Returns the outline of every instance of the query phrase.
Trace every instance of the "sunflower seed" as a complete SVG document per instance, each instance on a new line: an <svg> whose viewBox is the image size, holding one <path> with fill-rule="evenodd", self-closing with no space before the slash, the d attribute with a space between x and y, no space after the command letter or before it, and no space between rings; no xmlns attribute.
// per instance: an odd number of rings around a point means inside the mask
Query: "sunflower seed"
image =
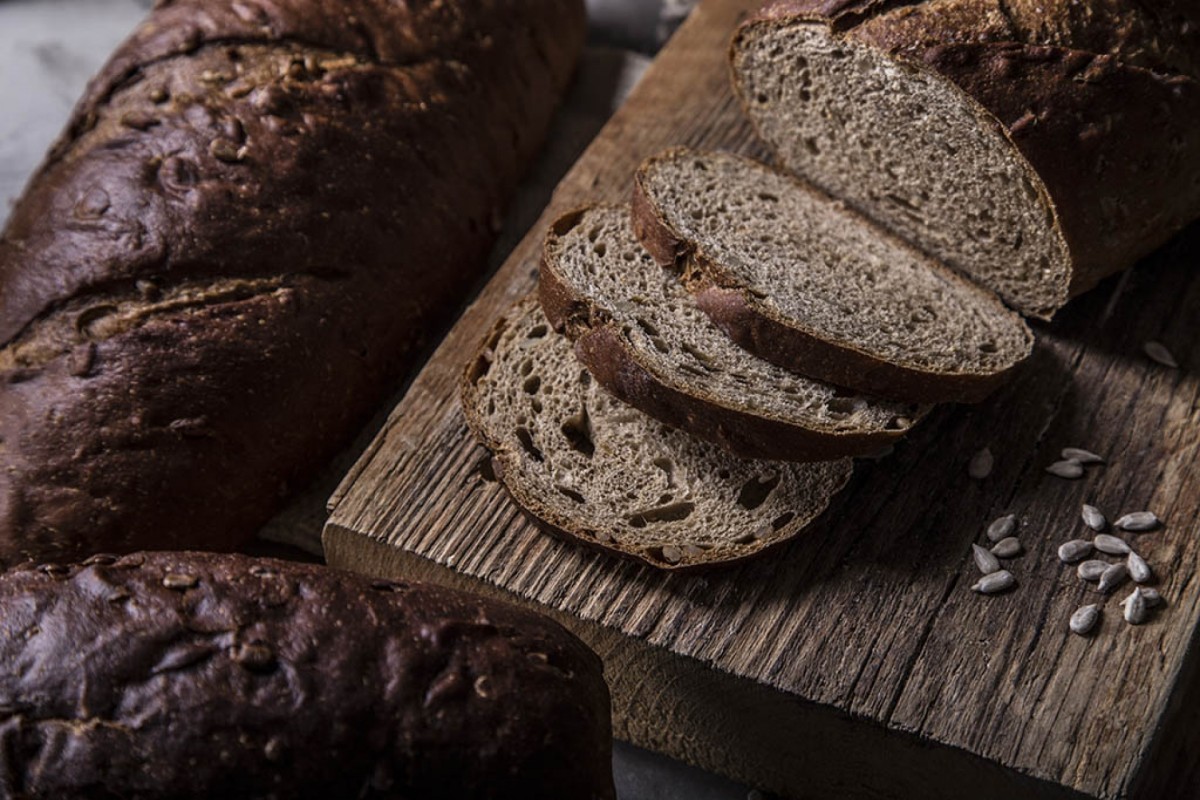
<svg viewBox="0 0 1200 800"><path fill-rule="evenodd" d="M1163 603L1163 600L1159 592L1153 588L1142 588L1141 590L1143 598L1146 604L1147 608L1153 608Z"/></svg>
<svg viewBox="0 0 1200 800"><path fill-rule="evenodd" d="M1062 448L1061 455L1064 460L1071 460L1076 461L1083 465L1101 464L1105 464L1105 459L1096 453L1080 448L1070 447Z"/></svg>
<svg viewBox="0 0 1200 800"><path fill-rule="evenodd" d="M972 545L974 561L980 572L986 575L1000 571L1001 567L997 556L981 546L977 544Z"/></svg>
<svg viewBox="0 0 1200 800"><path fill-rule="evenodd" d="M1079 561L1084 558L1092 552L1093 546L1092 542L1077 539L1069 541L1061 545L1058 549L1058 557L1065 563L1073 563Z"/></svg>
<svg viewBox="0 0 1200 800"><path fill-rule="evenodd" d="M984 594L995 594L1006 590L1014 586L1016 582L1014 576L1008 571L1003 569L983 576L977 583L972 586L972 590Z"/></svg>
<svg viewBox="0 0 1200 800"><path fill-rule="evenodd" d="M1140 511L1123 515L1114 523L1117 528L1128 531L1140 532L1153 530L1159 526L1161 522L1153 512L1147 511Z"/></svg>
<svg viewBox="0 0 1200 800"><path fill-rule="evenodd" d="M1013 558L1021 554L1022 547L1018 539L1014 537L1006 537L997 543L991 549L991 553L999 558L1008 559Z"/></svg>
<svg viewBox="0 0 1200 800"><path fill-rule="evenodd" d="M1143 349L1145 353L1149 358L1157 363L1172 369L1178 368L1179 364L1172 354L1162 343L1155 341L1148 341L1143 344Z"/></svg>
<svg viewBox="0 0 1200 800"><path fill-rule="evenodd" d="M1100 615L1100 608L1097 604L1084 605L1078 609L1071 615L1069 623L1069 628L1072 632L1082 636L1087 634L1095 627Z"/></svg>
<svg viewBox="0 0 1200 800"><path fill-rule="evenodd" d="M1078 565L1077 574L1082 580L1089 581L1098 581L1104 572L1110 566L1107 562L1099 560L1088 560Z"/></svg>
<svg viewBox="0 0 1200 800"><path fill-rule="evenodd" d="M1112 555L1125 555L1131 552L1131 549L1125 541L1116 536L1108 534L1097 534L1094 538L1093 543L1096 549L1101 552Z"/></svg>
<svg viewBox="0 0 1200 800"><path fill-rule="evenodd" d="M1003 539L1010 537L1016 531L1017 525L1017 519L1015 514L1007 514L996 519L988 526L987 533L987 538L993 542L998 542Z"/></svg>
<svg viewBox="0 0 1200 800"><path fill-rule="evenodd" d="M1123 563L1117 563L1109 566L1101 575L1097 591L1105 594L1109 593L1123 582L1127 576L1127 566Z"/></svg>
<svg viewBox="0 0 1200 800"><path fill-rule="evenodd" d="M1153 575L1152 570L1146 561L1139 555L1135 552L1131 551L1127 558L1127 566L1130 577L1137 583L1146 583L1153 579Z"/></svg>
<svg viewBox="0 0 1200 800"><path fill-rule="evenodd" d="M1084 472L1083 467L1080 462L1073 460L1063 460L1054 463L1046 468L1046 472L1060 478L1069 479L1077 479L1083 476Z"/></svg>
<svg viewBox="0 0 1200 800"><path fill-rule="evenodd" d="M971 478L977 480L981 480L986 478L991 474L994 464L994 458L992 453L989 448L985 447L975 453L971 459L968 466L968 473Z"/></svg>
<svg viewBox="0 0 1200 800"><path fill-rule="evenodd" d="M1140 587L1135 589L1132 593L1123 600L1121 604L1124 608L1124 617L1127 622L1133 625L1139 625L1145 621L1147 614L1147 607Z"/></svg>
<svg viewBox="0 0 1200 800"><path fill-rule="evenodd" d="M1107 521L1103 513L1095 506L1083 504L1081 516L1087 526L1096 531L1103 531L1107 526Z"/></svg>

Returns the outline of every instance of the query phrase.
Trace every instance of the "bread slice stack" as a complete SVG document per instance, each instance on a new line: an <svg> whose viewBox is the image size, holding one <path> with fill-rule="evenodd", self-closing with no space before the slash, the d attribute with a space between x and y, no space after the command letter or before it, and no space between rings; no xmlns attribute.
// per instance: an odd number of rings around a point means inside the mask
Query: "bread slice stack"
<svg viewBox="0 0 1200 800"><path fill-rule="evenodd" d="M649 159L636 172L630 206L596 205L563 215L546 234L538 296L515 307L483 344L463 380L467 421L496 457L499 477L524 509L550 530L669 570L711 566L762 552L810 527L850 478L852 457L875 455L906 434L938 402L979 402L1006 380L1031 352L1035 340L1021 314L1046 319L1073 294L1133 260L1200 212L1200 126L1162 119L1170 153L1129 136L1127 115L1113 113L1124 89L1136 88L1179 119L1200 123L1200 94L1189 75L1164 76L1104 56L1029 46L950 45L992 18L960 15L958 32L925 13L932 2L891 12L888 4L869 4L831 19L806 0L785 0L742 24L730 52L735 86L749 115L787 171L733 154L674 148ZM1091 135L1103 138L1102 156L1121 148L1107 134L1119 132L1125 154L1177 192L1155 215L1146 210L1164 194L1142 174L1119 183L1135 192L1102 202L1065 188L1060 169L1044 150L1066 126L1109 113L1108 129L1074 128L1085 149ZM1009 121L1002 111L1028 101L1035 122ZM1022 142L1022 124L1045 124L1054 135L1035 134L1032 149ZM1079 23L1095 35L1108 15L1106 11ZM922 43L908 50L895 43L910 34ZM1094 169L1122 172L1102 157ZM1124 217L1136 230L1110 231Z"/></svg>

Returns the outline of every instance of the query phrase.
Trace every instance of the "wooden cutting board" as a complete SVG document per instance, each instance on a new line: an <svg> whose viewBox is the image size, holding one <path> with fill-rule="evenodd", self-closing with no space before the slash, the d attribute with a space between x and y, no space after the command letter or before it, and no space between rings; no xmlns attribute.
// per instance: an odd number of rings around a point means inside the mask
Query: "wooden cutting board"
<svg viewBox="0 0 1200 800"><path fill-rule="evenodd" d="M729 32L757 0L706 0L658 59L634 94L563 181L544 215L449 335L333 499L324 542L329 563L376 574L413 576L488 591L550 613L590 642L605 658L619 737L774 791L797 797L973 798L1195 798L1200 737L1197 635L1200 582L1193 580L1200 554L1200 341L1200 234L1191 232L1143 265L1076 301L1051 326L1038 326L1038 350L1020 377L980 407L941 408L886 460L859 463L854 481L815 530L761 560L702 577L668 576L539 534L480 467L488 459L465 429L455 390L462 365L496 316L535 285L539 240L552 217L585 201L625 199L636 163L666 145L685 144L763 155L731 96L724 59ZM1167 605L1139 628L1124 623L1117 602L1129 586L1106 600L1098 634L1084 638L1067 633L1067 617L1083 603L1103 602L1054 556L1060 542L1087 534L1078 516L1081 502L1095 502L1111 516L1150 507L1168 522L1163 530L1131 537L1155 569ZM982 597L968 589L977 577L968 553L990 520L1016 512L1026 553L1011 564L1020 586L1004 596ZM1044 472L1065 445L1087 447L1109 458L1075 482ZM1146 359L1140 348L1149 339L1168 344L1183 366L1169 370ZM968 478L967 462L984 445L995 454L995 470L985 481Z"/></svg>

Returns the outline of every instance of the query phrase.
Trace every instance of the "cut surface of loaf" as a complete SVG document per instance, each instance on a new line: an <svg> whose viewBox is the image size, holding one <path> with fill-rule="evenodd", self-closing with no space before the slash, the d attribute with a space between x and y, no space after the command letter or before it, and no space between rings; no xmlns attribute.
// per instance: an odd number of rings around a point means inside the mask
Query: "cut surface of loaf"
<svg viewBox="0 0 1200 800"><path fill-rule="evenodd" d="M788 370L874 394L917 402L976 401L989 394L1031 351L1033 336L1021 318L988 290L974 284L796 179L753 160L725 153L677 149L647 160L637 173L633 219L639 238L661 264L675 264L702 309L739 344Z"/></svg>
<svg viewBox="0 0 1200 800"><path fill-rule="evenodd" d="M777 0L738 30L731 53L735 88L750 119L789 170L852 206L940 260L989 287L1026 314L1048 319L1067 299L1154 249L1200 213L1200 87L1195 79L1200 56L1200 4L1172 1L1154 6L1123 0L1092 4L1061 0L1044 3L956 0L892 3L828 3L815 0Z"/></svg>
<svg viewBox="0 0 1200 800"><path fill-rule="evenodd" d="M0 721L6 741L0 794L32 800L82 800L86 798L375 798L449 797L476 800L531 798L612 799L610 702L598 657L556 623L526 611L440 587L381 580L313 565L234 555L178 552L91 556L81 564L29 566L0 575Z"/></svg>
<svg viewBox="0 0 1200 800"><path fill-rule="evenodd" d="M657 421L606 393L576 359L569 341L553 331L535 298L526 298L496 325L463 377L462 396L465 415L474 432L493 453L497 475L521 507L543 525L567 537L665 569L700 567L747 558L797 535L823 511L853 473L850 459L806 464L737 459L717 447Z"/></svg>
<svg viewBox="0 0 1200 800"><path fill-rule="evenodd" d="M815 461L871 453L902 436L923 412L921 407L876 399L796 375L759 358L733 343L697 305L672 270L659 266L633 235L628 207L598 206L567 214L552 225L546 239L539 285L541 304L552 324L575 341L575 354L603 386L624 401L662 421L724 447L739 456L796 461Z"/></svg>

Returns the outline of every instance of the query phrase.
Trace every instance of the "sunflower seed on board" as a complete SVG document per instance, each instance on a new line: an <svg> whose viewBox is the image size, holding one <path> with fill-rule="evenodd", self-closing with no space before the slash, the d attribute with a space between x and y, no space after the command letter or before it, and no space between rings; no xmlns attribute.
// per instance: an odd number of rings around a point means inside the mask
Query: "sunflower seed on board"
<svg viewBox="0 0 1200 800"><path fill-rule="evenodd" d="M1128 572L1126 565L1123 563L1117 563L1109 566L1101 575L1097 591L1105 594L1109 593L1123 582L1127 576Z"/></svg>
<svg viewBox="0 0 1200 800"><path fill-rule="evenodd" d="M1162 343L1155 341L1146 341L1143 346L1143 350L1149 358L1159 364L1173 369L1178 368L1179 364L1170 351Z"/></svg>
<svg viewBox="0 0 1200 800"><path fill-rule="evenodd" d="M1077 573L1080 579L1087 581L1098 581L1104 572L1111 565L1107 562L1098 560L1090 560L1080 563L1077 569Z"/></svg>
<svg viewBox="0 0 1200 800"><path fill-rule="evenodd" d="M971 587L972 590L983 594L993 594L1001 592L1013 587L1016 583L1015 578L1011 572L1003 569L986 575Z"/></svg>
<svg viewBox="0 0 1200 800"><path fill-rule="evenodd" d="M988 550L977 544L972 545L974 561L980 572L986 575L1000 571L1001 567L997 556L992 553Z"/></svg>
<svg viewBox="0 0 1200 800"><path fill-rule="evenodd" d="M1054 463L1047 467L1045 471L1054 476L1066 479L1077 479L1082 477L1085 472L1081 463L1075 460L1062 460Z"/></svg>
<svg viewBox="0 0 1200 800"><path fill-rule="evenodd" d="M1158 527L1161 523L1159 519L1153 512L1147 511L1140 511L1126 514L1119 518L1114 524L1117 528L1128 531L1141 532L1153 530Z"/></svg>
<svg viewBox="0 0 1200 800"><path fill-rule="evenodd" d="M1015 514L1007 514L996 519L988 526L987 533L987 538L993 542L998 542L1011 536L1016 531L1017 525L1017 519Z"/></svg>
<svg viewBox="0 0 1200 800"><path fill-rule="evenodd" d="M1101 464L1105 464L1105 459L1101 456L1093 452L1080 448L1070 447L1062 448L1061 455L1064 460L1076 461L1083 465Z"/></svg>
<svg viewBox="0 0 1200 800"><path fill-rule="evenodd" d="M1083 504L1081 514L1083 520L1088 527L1099 532L1105 530L1107 526L1107 521L1103 513L1097 507L1087 504Z"/></svg>
<svg viewBox="0 0 1200 800"><path fill-rule="evenodd" d="M1014 537L1006 537L995 544L991 549L991 553L999 558L1006 559L1014 558L1022 553L1022 547L1018 539Z"/></svg>
<svg viewBox="0 0 1200 800"><path fill-rule="evenodd" d="M1064 543L1058 549L1058 557L1065 563L1073 563L1079 561L1089 555L1093 549L1093 543L1088 541L1076 539Z"/></svg>
<svg viewBox="0 0 1200 800"><path fill-rule="evenodd" d="M988 447L984 447L973 455L968 466L968 474L972 479L979 480L987 478L991 473L994 466L994 458L992 453Z"/></svg>
<svg viewBox="0 0 1200 800"><path fill-rule="evenodd" d="M1127 622L1133 625L1137 625L1141 624L1145 621L1147 614L1147 606L1141 588L1138 587L1120 603L1124 608L1124 617Z"/></svg>
<svg viewBox="0 0 1200 800"><path fill-rule="evenodd" d="M1135 552L1131 551L1127 557L1127 568L1130 576L1136 583L1140 584L1149 582L1154 577L1151 569L1147 562L1139 555Z"/></svg>
<svg viewBox="0 0 1200 800"><path fill-rule="evenodd" d="M1093 543L1096 550L1111 555L1125 555L1131 552L1130 546L1122 539L1116 536L1109 534L1098 534L1093 538Z"/></svg>
<svg viewBox="0 0 1200 800"><path fill-rule="evenodd" d="M1147 608L1153 608L1163 603L1163 600L1160 593L1155 588L1141 588L1142 596L1146 604Z"/></svg>
<svg viewBox="0 0 1200 800"><path fill-rule="evenodd" d="M1095 626L1100 616L1100 606L1095 604L1085 605L1076 610L1070 617L1069 626L1070 631L1081 636L1090 632Z"/></svg>

